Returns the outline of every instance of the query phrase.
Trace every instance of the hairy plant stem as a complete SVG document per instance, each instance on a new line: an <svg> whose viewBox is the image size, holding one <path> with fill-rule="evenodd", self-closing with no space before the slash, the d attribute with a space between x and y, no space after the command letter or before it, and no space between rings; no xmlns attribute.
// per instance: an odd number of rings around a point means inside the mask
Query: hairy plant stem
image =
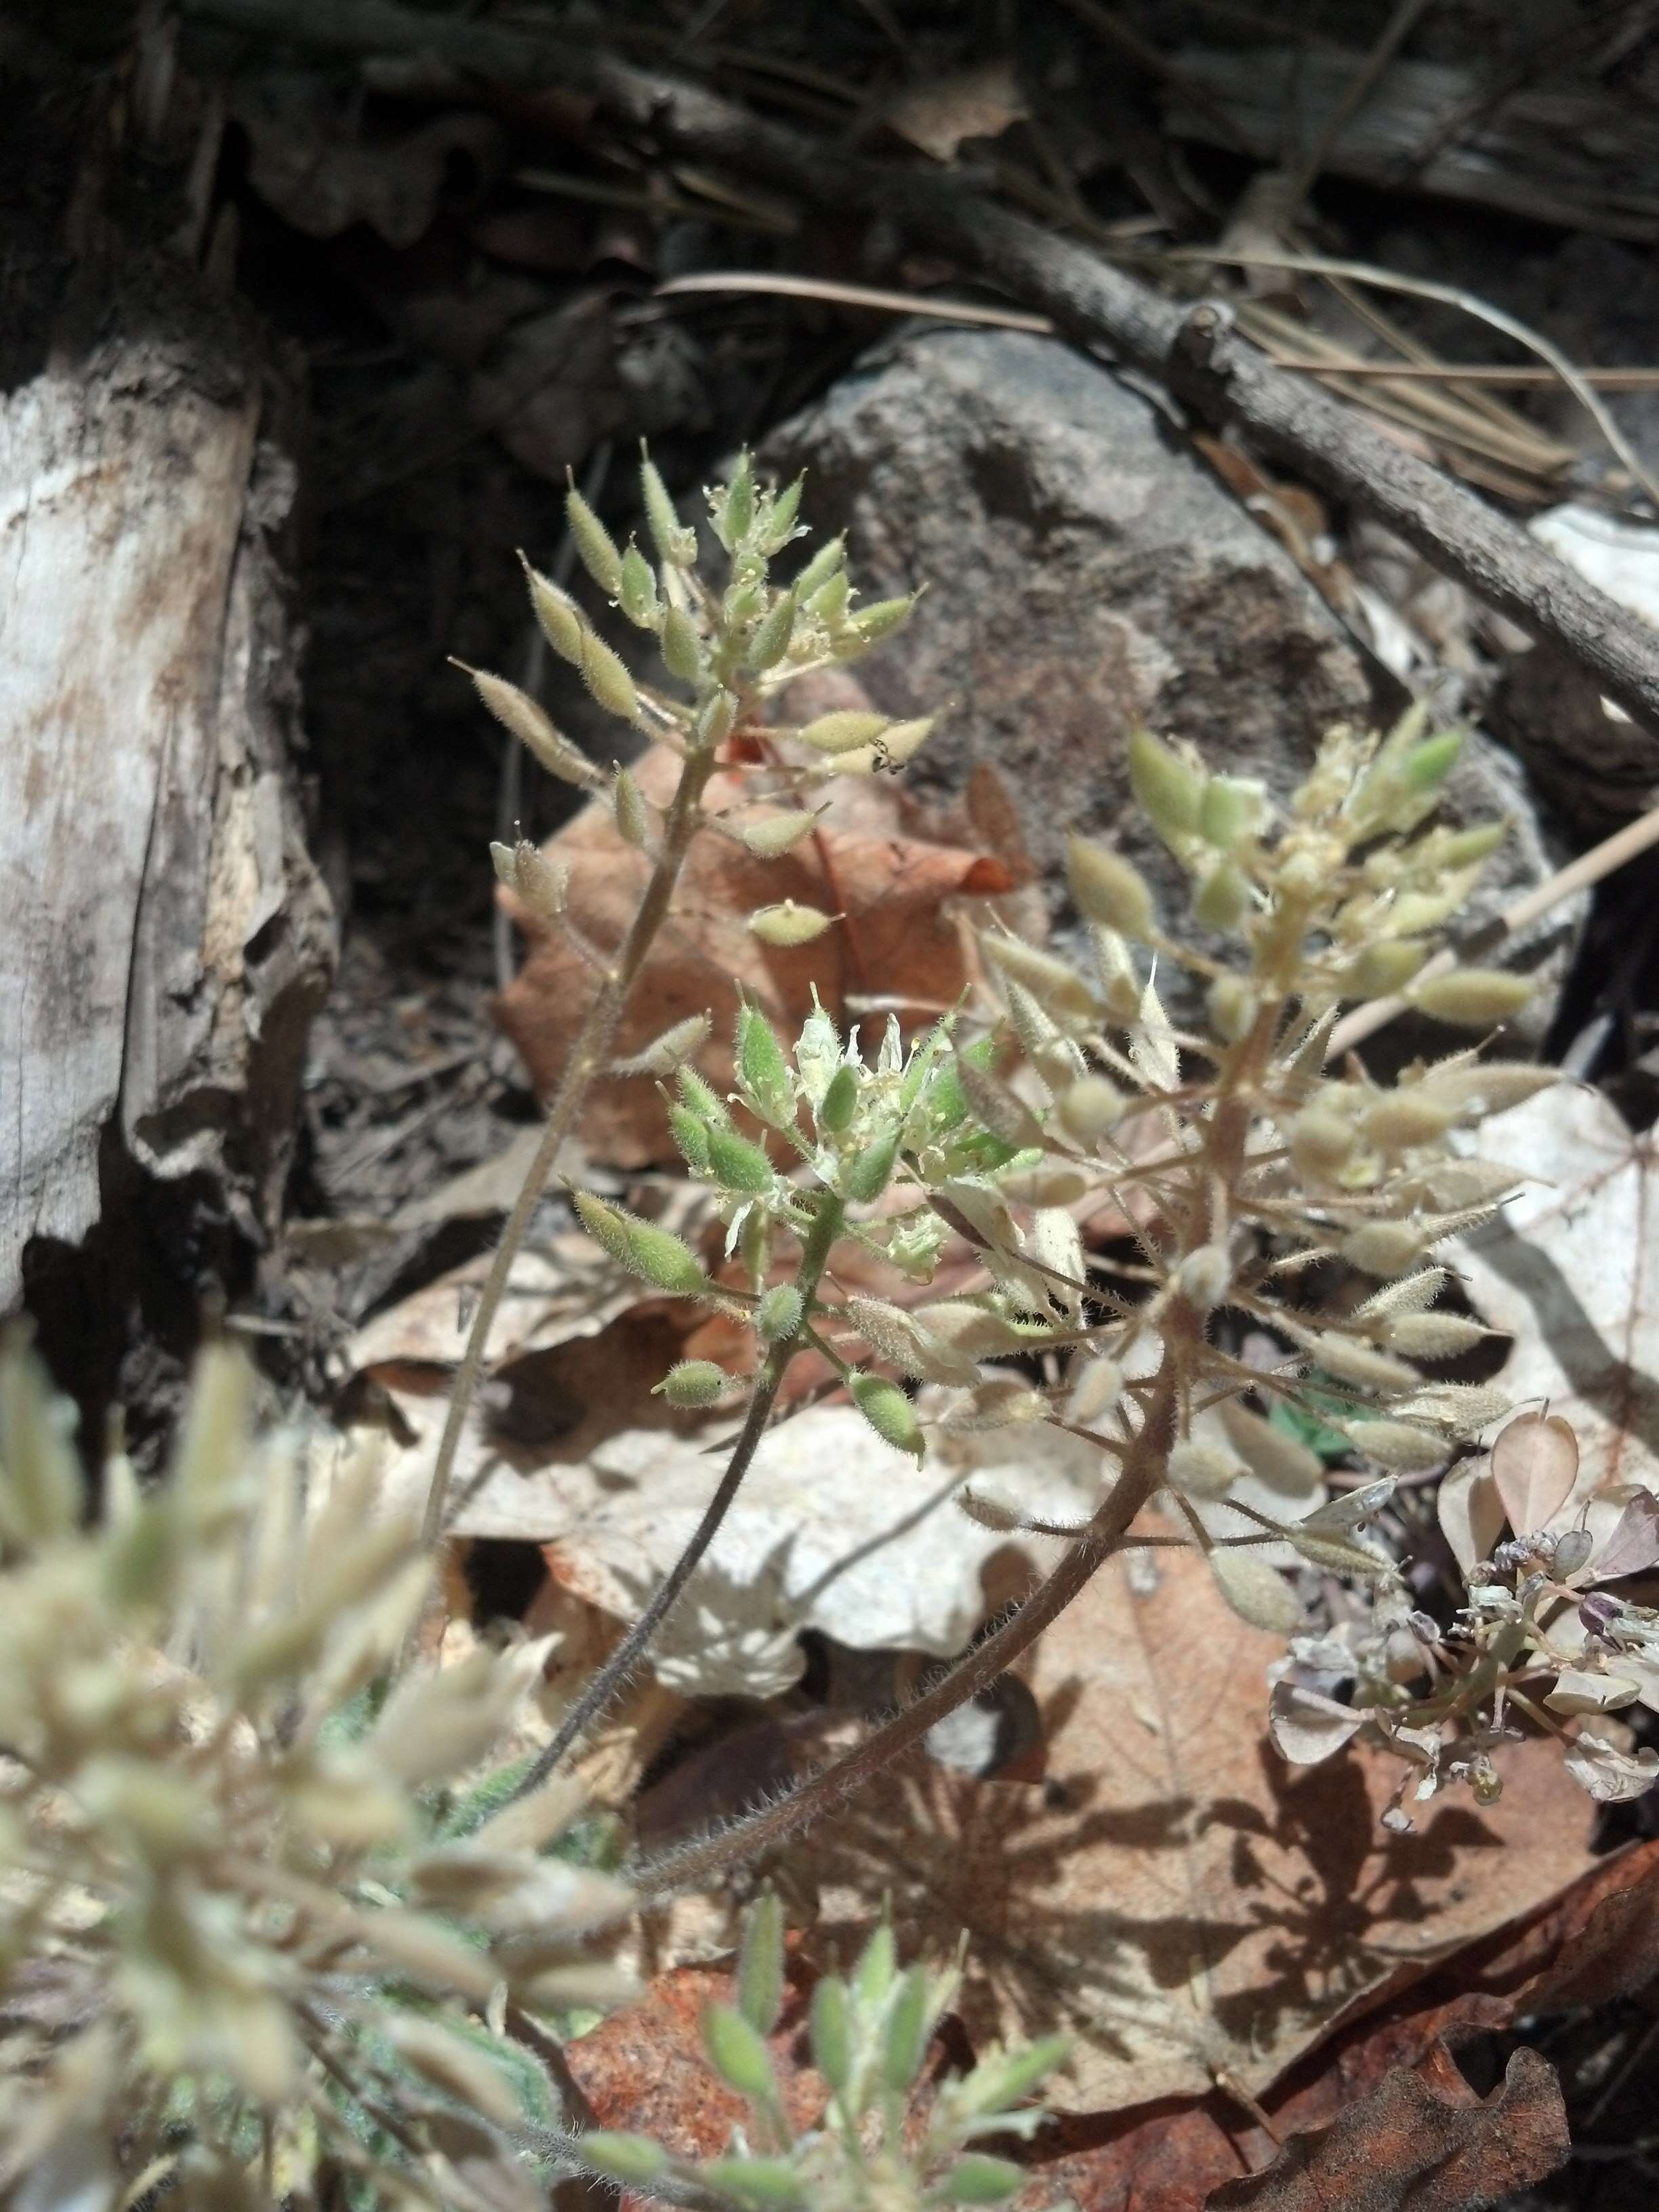
<svg viewBox="0 0 1659 2212"><path fill-rule="evenodd" d="M706 1885L722 1870L784 1842L916 1746L933 1726L977 1695L1018 1660L1072 1602L1114 1551L1161 1481L1176 1429L1179 1369L1167 1353L1156 1381L1146 1418L1121 1474L1084 1536L1073 1545L1050 1576L1000 1628L969 1652L950 1673L848 1753L807 1780L789 1796L708 1838L672 1850L632 1870L641 1897Z"/></svg>
<svg viewBox="0 0 1659 2212"><path fill-rule="evenodd" d="M507 1802L510 1802L539 1787L615 1698L634 1671L718 1532L748 1471L769 1421L784 1374L808 1334L804 1327L771 1347L757 1375L744 1423L723 1475L694 1532L671 1571L614 1653L593 1677ZM795 1283L801 1295L803 1315L809 1312L830 1255L844 1224L844 1203L825 1192L805 1241Z"/></svg>
<svg viewBox="0 0 1659 2212"><path fill-rule="evenodd" d="M538 1204L562 1148L608 1058L626 1002L664 920L687 851L699 823L702 795L715 764L712 748L688 754L666 818L656 865L621 951L607 971L567 1058L537 1151L503 1231L482 1291L453 1387L427 1498L422 1529L422 1543L431 1548L441 1538L453 1470L464 1425L482 1372L489 1331Z"/></svg>

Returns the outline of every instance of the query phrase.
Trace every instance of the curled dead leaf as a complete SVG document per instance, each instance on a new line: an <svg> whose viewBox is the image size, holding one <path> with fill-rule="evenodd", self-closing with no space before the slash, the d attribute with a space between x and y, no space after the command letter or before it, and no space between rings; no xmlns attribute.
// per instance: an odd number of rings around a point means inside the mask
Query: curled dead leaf
<svg viewBox="0 0 1659 2212"><path fill-rule="evenodd" d="M832 1018L847 1023L893 1011L909 1031L950 1008L978 973L971 945L950 912L952 901L998 896L1011 886L1008 868L993 857L910 835L901 796L888 782L837 784L814 832L779 858L764 861L728 839L706 835L694 843L670 917L630 998L616 1054L624 1059L673 1024L702 1012L713 1015L714 1037L697 1063L717 1088L731 1080L728 1041L744 988L791 1035L811 1010L812 985ZM499 1003L499 1014L541 1091L550 1089L596 987L592 970L562 934L536 933L521 972ZM569 866L568 915L578 934L605 953L617 945L635 912L651 862L620 839L608 808L594 804L575 817L547 848ZM626 1167L674 1157L662 1102L648 1084L601 1081L591 1098L582 1131L592 1157ZM749 930L751 913L787 901L841 916L835 927L805 945L770 945ZM670 794L678 764L670 753L648 753L633 771L647 799L660 805ZM756 813L738 776L724 774L710 783L708 805ZM516 919L529 919L502 893Z"/></svg>

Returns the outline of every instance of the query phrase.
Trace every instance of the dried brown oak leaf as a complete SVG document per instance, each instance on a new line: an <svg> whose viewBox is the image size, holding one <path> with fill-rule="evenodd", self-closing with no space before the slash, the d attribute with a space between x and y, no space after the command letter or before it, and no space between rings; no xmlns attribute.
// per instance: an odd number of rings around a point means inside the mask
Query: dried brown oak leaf
<svg viewBox="0 0 1659 2212"><path fill-rule="evenodd" d="M671 912L630 998L615 1054L623 1060L688 1016L710 1012L714 1031L697 1065L720 1087L731 1080L730 1046L741 988L746 988L792 1041L811 1006L811 986L837 1021L867 1019L877 1035L890 1007L909 1030L951 1007L976 975L967 939L946 909L953 899L996 896L1011 889L1010 872L1000 860L906 834L901 794L886 781L842 779L832 792L819 829L780 860L763 862L726 837L707 830L694 842ZM561 934L535 936L523 969L497 1004L500 1018L544 1095L551 1091L597 986L592 970ZM569 868L568 913L574 927L603 953L613 951L633 921L652 863L620 837L607 806L592 801L548 846ZM648 1080L601 1080L592 1095L581 1132L592 1157L626 1168L674 1158L661 1098ZM802 948L767 946L746 926L753 909L788 899L842 916L832 929ZM660 805L671 796L678 763L661 750L647 755L633 771L647 799ZM741 806L744 822L781 810L751 806L737 776L722 773L711 781L706 802L710 811Z"/></svg>
<svg viewBox="0 0 1659 2212"><path fill-rule="evenodd" d="M1537 2053L1524 2048L1512 2055L1502 2085L1486 2100L1478 2097L1443 2049L1425 2075L1402 2069L1391 2072L1373 2095L1346 2111L1327 2127L1294 2138L1266 2171L1224 2186L1206 2199L1208 2212L1474 2212L1545 2178L1565 2160L1570 2147L1565 2109L1553 2069Z"/></svg>
<svg viewBox="0 0 1659 2212"><path fill-rule="evenodd" d="M1289 1770L1265 1741L1265 1668L1283 1645L1231 1614L1196 1553L1176 1549L1109 1561L1039 1646L1027 1676L1046 1724L1043 1783L965 1780L928 1761L890 1771L790 1853L791 1880L817 1886L825 1942L846 1948L890 1888L902 1950L942 1960L968 1931L969 1976L958 2009L975 2043L1067 2029L1077 2038L1069 2067L1044 2094L1053 2107L1107 2112L1170 2096L1202 2096L1222 2077L1258 2095L1371 1990L1538 1908L1586 1864L1589 1812L1551 1744L1516 1743L1504 1762L1504 1799L1488 1811L1449 1804L1403 1837L1382 1830L1378 1816L1398 1774L1391 1761L1357 1752L1311 1770Z"/></svg>
<svg viewBox="0 0 1659 2212"><path fill-rule="evenodd" d="M1659 1842L1599 1860L1540 1913L1442 1960L1427 1976L1404 1970L1401 1989L1379 1990L1261 2099L1281 2141L1312 2130L1378 2094L1390 2073L1405 2067L1434 2072L1439 2052L1476 2033L1504 2030L1522 2016L1602 2004L1641 1987L1659 1973ZM1021 2198L1021 2212L1070 2205L1091 2212L1194 2212L1212 2191L1267 2163L1273 2148L1235 2101L1218 2091L1196 2103L1158 2106L1104 2118L1064 2116L1039 2138L1036 2175Z"/></svg>

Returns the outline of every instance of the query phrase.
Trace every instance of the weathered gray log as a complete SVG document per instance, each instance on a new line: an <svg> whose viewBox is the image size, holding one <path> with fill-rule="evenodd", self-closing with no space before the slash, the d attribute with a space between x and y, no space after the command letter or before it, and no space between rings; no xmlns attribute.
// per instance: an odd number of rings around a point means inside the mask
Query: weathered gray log
<svg viewBox="0 0 1659 2212"><path fill-rule="evenodd" d="M1494 209L1540 222L1640 242L1659 240L1659 125L1650 112L1589 80L1565 79L1518 88L1486 105L1477 74L1441 63L1396 59L1322 153L1321 167L1361 181ZM1202 108L1175 91L1166 105L1166 123L1176 135L1239 149L1293 169L1305 150L1317 145L1365 60L1364 53L1319 45L1222 50L1188 46L1172 58L1179 80L1206 97Z"/></svg>
<svg viewBox="0 0 1659 2212"><path fill-rule="evenodd" d="M257 1247L271 1230L288 1166L305 1031L332 969L332 912L307 848L291 748L297 710L296 650L275 543L294 496L294 465L261 432L262 380L226 313L199 332L112 338L85 356L55 362L0 405L0 1308L18 1300L29 1249L77 1245L100 1218L112 1142L147 1178L191 1186L233 1231Z"/></svg>

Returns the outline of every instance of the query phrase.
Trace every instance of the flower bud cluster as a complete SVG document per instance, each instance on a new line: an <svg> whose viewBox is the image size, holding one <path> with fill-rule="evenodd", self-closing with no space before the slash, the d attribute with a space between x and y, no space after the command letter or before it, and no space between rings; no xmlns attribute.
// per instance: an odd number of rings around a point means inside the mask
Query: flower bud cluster
<svg viewBox="0 0 1659 2212"><path fill-rule="evenodd" d="M251 1371L239 1352L211 1347L202 1360L169 1478L142 1493L118 1450L105 1463L100 1519L89 1528L71 1417L26 1344L13 1339L0 1358L0 1972L33 1995L5 2008L0 2087L0 2186L62 2172L64 2200L108 2203L162 2182L187 2204L254 2202L262 2141L307 2194L376 2184L429 2197L458 2128L515 2165L525 2129L556 2124L557 2097L528 2050L501 2032L504 2005L553 2012L614 2000L628 1984L581 1948L591 1932L629 1910L622 1884L543 1853L575 1808L562 1786L498 1810L510 1781L486 1764L539 1678L546 1647L530 1644L410 1671L386 1695L386 1669L428 1602L432 1566L409 1519L378 1508L379 1469L362 1458L344 1467L320 1504L306 1499L294 1440L250 1437Z"/></svg>
<svg viewBox="0 0 1659 2212"><path fill-rule="evenodd" d="M1047 2117L1026 2101L1064 2059L1067 2039L1052 2036L1026 2047L988 2051L969 2073L943 2080L920 2113L911 2108L936 2027L956 1998L962 1973L899 1966L891 1925L884 1917L848 1976L823 1976L811 1989L807 2021L811 2063L829 2093L825 2110L811 2126L798 2129L788 2114L771 2046L784 2012L786 1989L782 1911L776 1897L768 1893L750 1911L737 1966L734 2002L710 2005L702 2020L705 2060L723 2088L743 2100L749 2114L724 2154L702 2162L676 2158L648 2136L594 2131L582 2137L580 2148L593 2172L627 2188L684 2187L743 2212L865 2212L872 2205L908 2212L939 2206L998 2204L1011 2197L1029 2177L1024 2168L975 2147L984 2138L1030 2138Z"/></svg>

